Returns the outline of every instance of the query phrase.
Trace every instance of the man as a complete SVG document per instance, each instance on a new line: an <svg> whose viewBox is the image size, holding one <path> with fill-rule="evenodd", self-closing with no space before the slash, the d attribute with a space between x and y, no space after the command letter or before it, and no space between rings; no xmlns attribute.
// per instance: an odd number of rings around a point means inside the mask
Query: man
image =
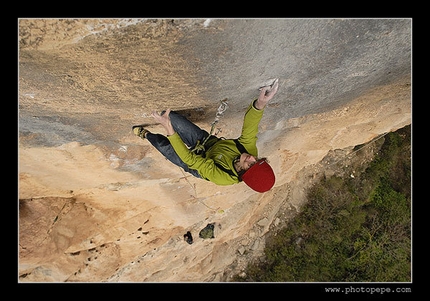
<svg viewBox="0 0 430 301"><path fill-rule="evenodd" d="M169 109L160 113L153 112L152 117L166 129L167 136L152 133L140 125L132 126L133 133L141 138L146 139L172 163L182 168L186 171L199 178L205 179L219 185L231 185L243 181L251 188L258 192L265 192L271 189L275 182L275 174L265 158L259 158L256 144L259 124L266 105L276 94L278 87L277 78L271 85L260 88L260 94L250 105L245 113L241 136L237 139L221 139L212 135L205 141L203 151L193 151L196 145L203 141L209 136L208 132L200 128L179 114Z"/></svg>

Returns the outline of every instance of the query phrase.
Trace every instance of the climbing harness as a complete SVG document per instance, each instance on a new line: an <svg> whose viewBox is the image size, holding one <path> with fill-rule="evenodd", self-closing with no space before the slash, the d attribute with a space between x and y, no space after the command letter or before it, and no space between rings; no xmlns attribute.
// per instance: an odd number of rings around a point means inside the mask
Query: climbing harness
<svg viewBox="0 0 430 301"><path fill-rule="evenodd" d="M221 103L217 110L217 112L214 120L211 124L211 129L209 134L201 143L198 139L196 146L190 151L197 153L197 154L206 152L205 145L205 144L213 134L215 127L219 120L227 109L228 107L228 102L226 97L225 99L221 100Z"/></svg>

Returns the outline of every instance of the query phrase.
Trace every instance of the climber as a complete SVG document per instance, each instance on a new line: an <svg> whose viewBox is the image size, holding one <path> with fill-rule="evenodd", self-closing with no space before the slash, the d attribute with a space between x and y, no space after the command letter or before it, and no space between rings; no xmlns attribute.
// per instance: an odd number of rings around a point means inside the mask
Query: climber
<svg viewBox="0 0 430 301"><path fill-rule="evenodd" d="M160 113L153 112L152 117L166 129L167 136L150 132L144 125L136 125L132 127L133 133L143 139L147 139L154 147L170 161L196 177L210 181L218 185L229 185L238 183L242 181L257 192L265 192L271 189L275 182L275 175L266 158L259 158L256 144L259 124L266 105L274 96L278 89L278 79L269 85L260 88L260 93L257 99L253 100L246 111L240 137L236 139L223 139L210 134L176 112L169 109ZM192 150L202 141L205 141L204 150L196 152Z"/></svg>

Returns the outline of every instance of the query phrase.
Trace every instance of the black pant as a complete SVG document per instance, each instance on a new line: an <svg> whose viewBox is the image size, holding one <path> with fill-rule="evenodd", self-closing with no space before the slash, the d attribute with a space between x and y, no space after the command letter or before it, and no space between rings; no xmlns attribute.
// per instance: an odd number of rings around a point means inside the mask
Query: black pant
<svg viewBox="0 0 430 301"><path fill-rule="evenodd" d="M198 141L203 142L205 138L209 136L209 133L196 125L183 116L174 111L170 111L170 118L172 125L174 129L179 135L188 148L193 149L196 145ZM199 173L195 170L190 168L182 161L173 148L168 139L164 135L151 133L147 133L146 136L147 140L162 154L170 161L174 164L184 169L184 171L188 172L195 176L195 177L202 178Z"/></svg>

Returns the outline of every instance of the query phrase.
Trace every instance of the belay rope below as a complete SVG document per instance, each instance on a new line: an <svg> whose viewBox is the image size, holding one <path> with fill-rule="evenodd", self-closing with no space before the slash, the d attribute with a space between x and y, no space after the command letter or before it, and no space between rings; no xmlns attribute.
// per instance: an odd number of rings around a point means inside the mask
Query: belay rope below
<svg viewBox="0 0 430 301"><path fill-rule="evenodd" d="M227 98L226 98L222 100L221 99L221 103L217 110L217 112L214 120L211 124L211 129L209 135L205 138L203 142L198 141L196 145L191 151L197 153L206 151L205 150L205 144L212 135L214 131L215 127L219 120L223 115L226 110L227 110L228 106Z"/></svg>

